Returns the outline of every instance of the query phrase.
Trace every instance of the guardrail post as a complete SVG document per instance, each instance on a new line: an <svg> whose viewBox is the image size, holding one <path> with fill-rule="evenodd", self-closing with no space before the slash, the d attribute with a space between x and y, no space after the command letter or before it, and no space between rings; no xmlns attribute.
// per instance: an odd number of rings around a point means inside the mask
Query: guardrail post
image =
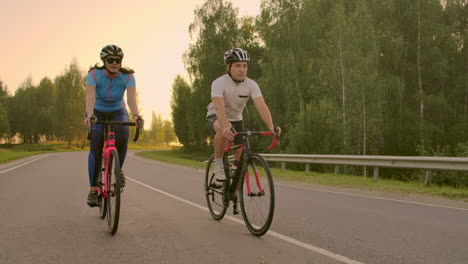
<svg viewBox="0 0 468 264"><path fill-rule="evenodd" d="M374 169L374 181L377 181L379 177L379 169L380 168L376 167Z"/></svg>
<svg viewBox="0 0 468 264"><path fill-rule="evenodd" d="M432 182L433 172L431 170L427 170L426 172L425 185L430 185Z"/></svg>
<svg viewBox="0 0 468 264"><path fill-rule="evenodd" d="M285 162L283 162L285 161L281 162L281 169L284 170L285 170Z"/></svg>
<svg viewBox="0 0 468 264"><path fill-rule="evenodd" d="M308 172L310 171L310 164L308 163L306 163L305 167L305 171Z"/></svg>
<svg viewBox="0 0 468 264"><path fill-rule="evenodd" d="M335 174L339 174L339 166L337 165L336 164L334 172Z"/></svg>

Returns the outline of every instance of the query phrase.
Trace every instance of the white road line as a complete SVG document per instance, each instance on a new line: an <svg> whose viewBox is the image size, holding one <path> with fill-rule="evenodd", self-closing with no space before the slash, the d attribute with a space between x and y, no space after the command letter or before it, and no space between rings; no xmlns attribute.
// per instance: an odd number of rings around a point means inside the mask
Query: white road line
<svg viewBox="0 0 468 264"><path fill-rule="evenodd" d="M312 245L278 233L270 230L266 234L276 238L277 238L295 245L328 257L342 262L348 264L364 264L364 263L339 255L321 248ZM142 186L167 196L174 199L192 206L199 209L209 212L208 208L182 198L164 191L158 189L139 181L129 177L125 177L128 179ZM243 225L244 223L243 221L231 216L227 215L224 217L232 221Z"/></svg>
<svg viewBox="0 0 468 264"><path fill-rule="evenodd" d="M279 186L286 187L301 189L306 190L310 190L320 192L330 193L343 195L359 197L375 199L379 200L383 200L397 202L413 204L426 206L443 208L448 209L460 210L464 211L468 211L468 209L464 208L454 207L439 205L411 201L396 199L387 198L371 196L355 194L334 191L324 190L306 187L295 186L293 185L275 184L275 186Z"/></svg>
<svg viewBox="0 0 468 264"><path fill-rule="evenodd" d="M36 161L46 157L50 156L50 153L49 155L45 155L32 160L18 165L4 170L0 171L0 174L6 173L7 172L18 168L24 166L28 164Z"/></svg>
<svg viewBox="0 0 468 264"><path fill-rule="evenodd" d="M380 200L384 200L396 202L406 203L426 206L437 207L441 208L459 210L464 211L468 211L468 209L464 208L446 206L431 204L424 203L411 201L396 199L386 198L371 196L355 194L347 193L343 192L331 191L318 189L306 187L302 187L298 186L282 184L275 183L275 186L278 186L294 188L306 190L310 190L320 192L331 193L350 196L360 197ZM196 170L194 169L190 170L181 166L178 167L169 165L163 162L156 162L149 160L145 158L141 158L134 155L133 154L133 158L150 163L156 164L162 166L187 170L192 172Z"/></svg>

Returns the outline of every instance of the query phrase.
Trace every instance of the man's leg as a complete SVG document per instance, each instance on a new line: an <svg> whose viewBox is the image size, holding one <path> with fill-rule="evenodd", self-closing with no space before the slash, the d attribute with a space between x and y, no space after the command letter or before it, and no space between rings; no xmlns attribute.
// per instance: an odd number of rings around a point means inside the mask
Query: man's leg
<svg viewBox="0 0 468 264"><path fill-rule="evenodd" d="M219 120L215 120L213 124L213 128L215 132L214 140L215 162L215 170L216 180L219 181L225 181L226 177L224 172L223 157L224 153L224 149L227 145L227 141L223 135L222 132L221 127L218 121Z"/></svg>

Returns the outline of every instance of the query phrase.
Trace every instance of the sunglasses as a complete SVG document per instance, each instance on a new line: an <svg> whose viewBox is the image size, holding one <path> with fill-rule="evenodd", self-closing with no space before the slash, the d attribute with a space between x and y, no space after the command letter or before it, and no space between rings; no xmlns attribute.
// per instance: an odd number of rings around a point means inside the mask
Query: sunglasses
<svg viewBox="0 0 468 264"><path fill-rule="evenodd" d="M122 60L123 59L117 58L106 58L106 62L110 64L113 64L115 62L116 64L120 64Z"/></svg>

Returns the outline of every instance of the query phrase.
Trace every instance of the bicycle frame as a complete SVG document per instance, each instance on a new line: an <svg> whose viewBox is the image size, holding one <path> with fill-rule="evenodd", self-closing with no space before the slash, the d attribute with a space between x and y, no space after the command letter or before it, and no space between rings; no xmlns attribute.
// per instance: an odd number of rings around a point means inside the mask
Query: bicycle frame
<svg viewBox="0 0 468 264"><path fill-rule="evenodd" d="M102 159L103 161L101 165L102 166L101 170L104 171L104 178L103 176L104 185L102 188L98 188L98 194L101 194L103 198L106 198L110 192L108 184L108 176L109 168L108 164L111 153L113 150L117 150L115 143L115 136L114 127L119 125L124 126L135 126L135 123L131 122L109 121L98 121L94 120L91 125L98 124L103 125L104 131L104 139ZM138 140L141 129L137 128L133 141L135 142ZM89 140L91 135L91 131L89 129L87 139Z"/></svg>
<svg viewBox="0 0 468 264"><path fill-rule="evenodd" d="M108 194L110 193L108 183L108 173L110 168L108 163L112 150L116 150L115 143L115 132L112 131L113 126L112 128L111 126L111 131L106 131L108 129L106 125L105 128L105 135L107 135L104 142L103 151L102 158L103 156L103 164L100 166L104 166L104 175L103 179L104 183L103 190L98 190L101 194L103 198L107 198Z"/></svg>
<svg viewBox="0 0 468 264"><path fill-rule="evenodd" d="M251 152L250 147L249 139L248 137L252 135L257 135L272 136L273 139L271 144L268 148L269 151L274 148L277 143L278 138L274 136L272 132L258 132L247 131L243 132L236 132L234 136L241 135L242 137L243 144L236 146L232 146L232 142L230 141L225 149L225 156L228 151L233 151L240 148L242 149L241 158L239 164L233 176L232 183L229 187L229 198L236 197L235 193L240 187L242 177L241 173L245 171L244 177L246 178L245 183L246 181L247 195L250 196L260 196L265 194L261 185L260 178L254 163L252 165L257 186L260 191L257 193L252 193L250 183L250 175L247 168L248 166L249 156Z"/></svg>

